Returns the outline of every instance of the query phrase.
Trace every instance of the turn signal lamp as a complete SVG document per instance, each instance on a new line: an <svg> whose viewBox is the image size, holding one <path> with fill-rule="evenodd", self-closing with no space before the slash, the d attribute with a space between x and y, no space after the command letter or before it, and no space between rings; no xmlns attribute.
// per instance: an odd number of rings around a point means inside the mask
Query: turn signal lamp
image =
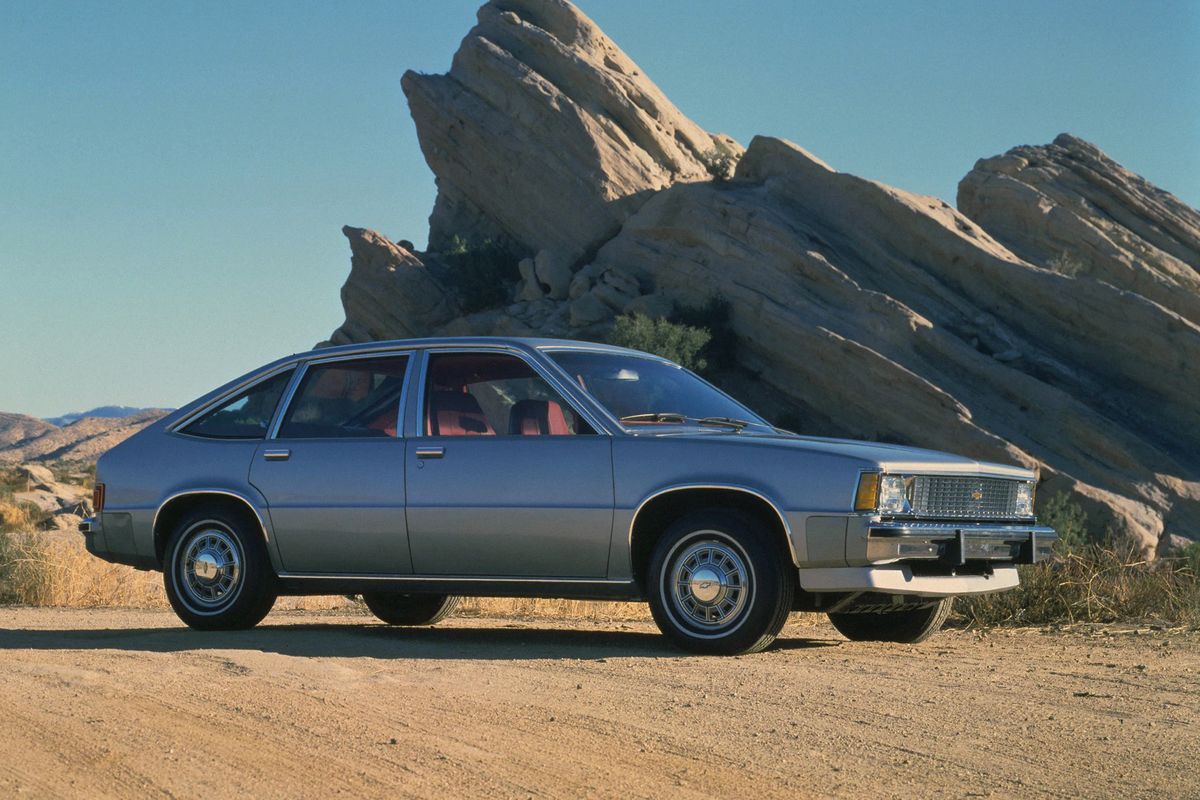
<svg viewBox="0 0 1200 800"><path fill-rule="evenodd" d="M865 472L861 474L857 489L854 507L856 511L875 511L879 497L880 473Z"/></svg>

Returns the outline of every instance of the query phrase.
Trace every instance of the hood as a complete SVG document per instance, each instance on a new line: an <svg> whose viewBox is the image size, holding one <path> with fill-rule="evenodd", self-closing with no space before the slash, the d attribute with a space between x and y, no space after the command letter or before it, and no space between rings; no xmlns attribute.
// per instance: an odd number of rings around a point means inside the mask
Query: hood
<svg viewBox="0 0 1200 800"><path fill-rule="evenodd" d="M1037 475L1034 471L1024 467L981 461L945 452L895 444L773 433L737 432L719 429L673 428L654 426L653 430L639 431L636 435L646 435L694 438L720 438L723 442L735 441L749 447L771 447L841 456L875 464L881 471L894 473L965 474L1028 480L1036 480Z"/></svg>

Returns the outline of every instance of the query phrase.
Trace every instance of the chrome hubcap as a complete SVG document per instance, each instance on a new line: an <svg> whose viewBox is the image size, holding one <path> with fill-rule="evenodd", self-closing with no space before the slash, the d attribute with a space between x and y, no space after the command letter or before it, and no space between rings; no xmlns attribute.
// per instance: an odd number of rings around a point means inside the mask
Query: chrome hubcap
<svg viewBox="0 0 1200 800"><path fill-rule="evenodd" d="M220 529L211 528L198 531L184 547L180 565L183 579L180 583L191 600L205 608L219 606L234 594L239 586L242 575L242 561L240 549L231 535Z"/></svg>
<svg viewBox="0 0 1200 800"><path fill-rule="evenodd" d="M672 561L670 587L672 604L688 622L708 628L721 628L736 621L747 604L750 594L749 573L742 555L731 546L718 540L706 539L688 545Z"/></svg>

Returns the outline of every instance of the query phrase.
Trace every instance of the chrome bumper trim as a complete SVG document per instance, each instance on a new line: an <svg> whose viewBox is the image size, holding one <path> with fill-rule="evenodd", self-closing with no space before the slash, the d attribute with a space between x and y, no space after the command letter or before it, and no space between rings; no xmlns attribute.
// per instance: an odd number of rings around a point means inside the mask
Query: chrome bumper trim
<svg viewBox="0 0 1200 800"><path fill-rule="evenodd" d="M996 561L1020 564L1033 564L1050 556L1058 537L1054 529L1046 526L1011 524L961 523L884 522L868 523L866 554L868 562L875 563L915 560L937 561L952 565L961 565L971 561Z"/></svg>
<svg viewBox="0 0 1200 800"><path fill-rule="evenodd" d="M989 575L914 575L910 566L899 564L883 567L846 567L798 569L800 587L808 592L872 592L930 597L941 597L998 592L1016 587L1020 583L1016 567L998 567Z"/></svg>
<svg viewBox="0 0 1200 800"><path fill-rule="evenodd" d="M89 517L80 521L78 528L79 532L86 537L94 533L100 528L96 517Z"/></svg>

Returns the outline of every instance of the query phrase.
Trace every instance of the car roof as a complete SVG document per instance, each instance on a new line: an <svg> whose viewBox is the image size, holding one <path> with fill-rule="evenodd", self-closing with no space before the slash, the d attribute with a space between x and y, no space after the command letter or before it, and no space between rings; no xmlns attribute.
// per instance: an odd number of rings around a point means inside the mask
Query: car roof
<svg viewBox="0 0 1200 800"><path fill-rule="evenodd" d="M641 356L650 355L640 351L608 344L576 340L532 337L464 336L437 337L385 340L320 347L291 355L274 363L349 354L377 352L400 348L461 347L480 346L507 346L525 350L564 348L578 348Z"/></svg>

